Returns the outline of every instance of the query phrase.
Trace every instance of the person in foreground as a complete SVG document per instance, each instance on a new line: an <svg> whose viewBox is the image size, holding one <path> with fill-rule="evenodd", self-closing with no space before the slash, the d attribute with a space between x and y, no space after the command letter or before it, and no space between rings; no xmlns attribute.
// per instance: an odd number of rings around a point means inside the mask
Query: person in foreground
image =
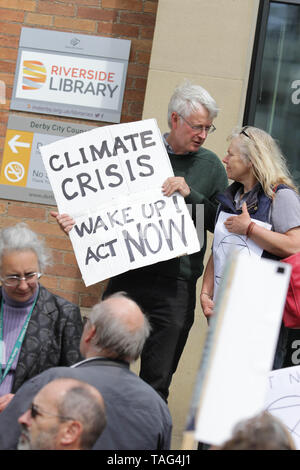
<svg viewBox="0 0 300 470"><path fill-rule="evenodd" d="M93 448L103 450L154 450L158 449L169 450L172 426L171 418L167 405L157 392L129 369L129 364L138 359L150 330L147 319L136 303L130 299L123 293L116 293L107 299L94 306L84 327L80 345L81 352L86 359L69 368L63 367L52 368L35 377L24 384L7 407L0 415L0 449L12 449L16 448L19 436L18 417L29 408L35 395L39 392L41 388L52 380L59 377L69 377L86 382L95 387L102 395L106 409L107 424L102 434L97 440Z"/></svg>
<svg viewBox="0 0 300 470"><path fill-rule="evenodd" d="M217 205L215 198L217 194L225 189L228 183L224 167L215 153L203 147L207 137L216 129L213 122L218 113L216 102L204 88L186 81L176 88L170 100L168 110L168 124L171 131L163 136L164 141L175 176L169 177L162 186L162 195L170 197L177 191L185 198L185 202L191 205L194 223L196 226L197 210L202 205L204 209L204 224L200 228L203 232L203 245L200 251L191 255L183 256L127 272L111 278L103 298L117 291L126 291L133 299L139 303L147 314L152 326L151 333L145 345L141 358L140 377L148 383L166 400L168 399L169 387L183 351L193 322L196 298L196 283L203 271L203 259L205 254L207 230L213 231ZM69 215L52 212L62 229L69 233L75 222Z"/></svg>
<svg viewBox="0 0 300 470"><path fill-rule="evenodd" d="M278 419L267 412L263 412L253 417L240 421L234 428L231 437L219 447L211 447L210 450L296 450L295 444L293 440L292 436L284 424Z"/></svg>
<svg viewBox="0 0 300 470"><path fill-rule="evenodd" d="M20 386L28 379L51 367L58 366L69 366L81 359L79 347L83 326L79 308L65 299L51 293L38 282L50 260L50 256L43 243L26 224L20 223L16 225L4 228L0 232L0 278L2 285L0 292L0 354L1 371L0 382L0 412L4 409Z"/></svg>
<svg viewBox="0 0 300 470"><path fill-rule="evenodd" d="M100 393L92 386L83 382L69 378L61 378L52 381L40 390L35 397L28 410L18 419L21 429L21 433L18 444L18 450L90 450L105 427L106 422L104 402Z"/></svg>
<svg viewBox="0 0 300 470"><path fill-rule="evenodd" d="M217 222L215 228L213 250L205 271L200 299L204 315L208 318L213 314L214 300L218 286L227 257L223 254L224 252L216 242L216 237L224 231L224 225L228 234L246 235L244 242L250 239L261 250L261 256L277 260L287 257L300 251L300 199L295 186L288 172L285 161L278 146L273 138L263 130L253 127L247 126L232 133L227 154L223 160L225 164L228 177L234 181L218 199L220 203ZM280 333L273 367L277 369L282 367L285 358L288 333L287 329L282 325ZM239 236L230 238L231 248L237 247L241 240ZM259 222L266 222L272 227L261 226Z"/></svg>

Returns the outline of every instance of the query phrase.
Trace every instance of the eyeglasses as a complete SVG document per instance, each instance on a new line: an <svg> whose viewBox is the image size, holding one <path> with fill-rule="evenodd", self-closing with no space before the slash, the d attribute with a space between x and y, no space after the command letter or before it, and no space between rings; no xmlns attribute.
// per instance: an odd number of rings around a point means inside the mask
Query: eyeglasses
<svg viewBox="0 0 300 470"><path fill-rule="evenodd" d="M179 112L178 114L185 122L194 132L201 133L204 131L208 134L209 134L213 133L216 129L216 128L213 124L210 126L197 125L193 125L186 120Z"/></svg>
<svg viewBox="0 0 300 470"><path fill-rule="evenodd" d="M0 277L0 279L5 286L10 287L17 287L20 283L20 282L24 280L27 284L34 284L39 280L42 275L43 274L38 272L35 272L27 274L26 275L22 277L22 276L13 275L4 277L4 278Z"/></svg>
<svg viewBox="0 0 300 470"><path fill-rule="evenodd" d="M38 416L48 415L49 416L53 417L57 417L62 420L73 420L73 418L69 417L63 416L45 411L40 409L37 405L32 402L29 408L31 415L32 419L34 419Z"/></svg>

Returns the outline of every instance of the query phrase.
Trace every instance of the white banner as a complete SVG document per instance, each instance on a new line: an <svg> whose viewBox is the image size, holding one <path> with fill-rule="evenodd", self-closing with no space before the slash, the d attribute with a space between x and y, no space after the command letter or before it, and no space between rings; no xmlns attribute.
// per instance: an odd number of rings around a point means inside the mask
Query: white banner
<svg viewBox="0 0 300 470"><path fill-rule="evenodd" d="M102 127L41 147L41 153L57 204L60 213L69 213L75 220L77 225L69 232L79 267L84 281L87 286L129 270L144 266L186 254L191 254L201 249L195 228L182 196L178 192L170 197L163 196L161 188L164 181L174 174L155 119L131 123Z"/></svg>

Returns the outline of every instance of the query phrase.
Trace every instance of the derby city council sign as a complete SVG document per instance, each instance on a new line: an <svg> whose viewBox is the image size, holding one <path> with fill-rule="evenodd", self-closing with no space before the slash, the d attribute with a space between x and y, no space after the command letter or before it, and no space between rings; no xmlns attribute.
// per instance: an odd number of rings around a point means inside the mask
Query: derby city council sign
<svg viewBox="0 0 300 470"><path fill-rule="evenodd" d="M11 104L11 109L29 112L55 115L100 121L119 123L121 114L130 47L130 40L124 40L45 30L22 28L20 39L13 93Z"/></svg>
<svg viewBox="0 0 300 470"><path fill-rule="evenodd" d="M41 156L40 147L64 138L79 134L92 129L93 127L74 123L42 119L36 117L28 118L11 114L8 121L1 167L0 174L0 198L30 202L51 205L55 205L55 199L52 190Z"/></svg>

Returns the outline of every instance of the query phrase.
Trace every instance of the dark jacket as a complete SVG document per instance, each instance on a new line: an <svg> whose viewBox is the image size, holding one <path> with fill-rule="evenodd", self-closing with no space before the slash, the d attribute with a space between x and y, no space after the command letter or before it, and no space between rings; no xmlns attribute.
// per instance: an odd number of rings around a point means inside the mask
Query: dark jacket
<svg viewBox="0 0 300 470"><path fill-rule="evenodd" d="M248 194L247 202L247 209L251 218L263 221L264 222L268 222L268 217L272 201L264 192L262 186L258 182ZM220 203L218 210L217 216L222 211L238 215L242 213L242 209L235 209L234 200L235 195L242 186L242 183L235 182L226 189L224 193L218 195L216 198ZM281 190L281 185L277 188Z"/></svg>
<svg viewBox="0 0 300 470"><path fill-rule="evenodd" d="M247 209L251 218L254 219L270 223L269 217L272 199L265 194L260 183L257 183L249 193L246 203L247 205ZM238 215L242 213L242 209L236 209L234 203L234 196L242 184L238 182L234 182L227 188L223 194L219 194L216 199L221 203L218 208L217 217L221 211L232 214ZM262 256L264 258L276 260L280 258L264 250ZM274 190L274 192L281 189L287 188L287 186L283 184L279 184Z"/></svg>
<svg viewBox="0 0 300 470"><path fill-rule="evenodd" d="M57 367L48 370L26 382L18 391L13 399L0 415L0 449L15 449L20 435L20 427L17 420L29 407L34 397L42 387L56 378L63 377L69 377L86 382L94 386L102 395L105 403L107 422L106 427L94 446L94 450L168 450L170 446L172 423L167 404L153 388L130 370L128 364L121 361L102 358L92 358L74 367Z"/></svg>
<svg viewBox="0 0 300 470"><path fill-rule="evenodd" d="M12 389L11 393L15 393L18 389L25 381L47 369L56 366L68 366L78 362L81 358L79 347L82 330L82 321L79 308L74 304L62 298L50 293L45 287L40 286L37 302L31 316L22 345L17 365ZM0 303L2 299L2 291L0 291Z"/></svg>

